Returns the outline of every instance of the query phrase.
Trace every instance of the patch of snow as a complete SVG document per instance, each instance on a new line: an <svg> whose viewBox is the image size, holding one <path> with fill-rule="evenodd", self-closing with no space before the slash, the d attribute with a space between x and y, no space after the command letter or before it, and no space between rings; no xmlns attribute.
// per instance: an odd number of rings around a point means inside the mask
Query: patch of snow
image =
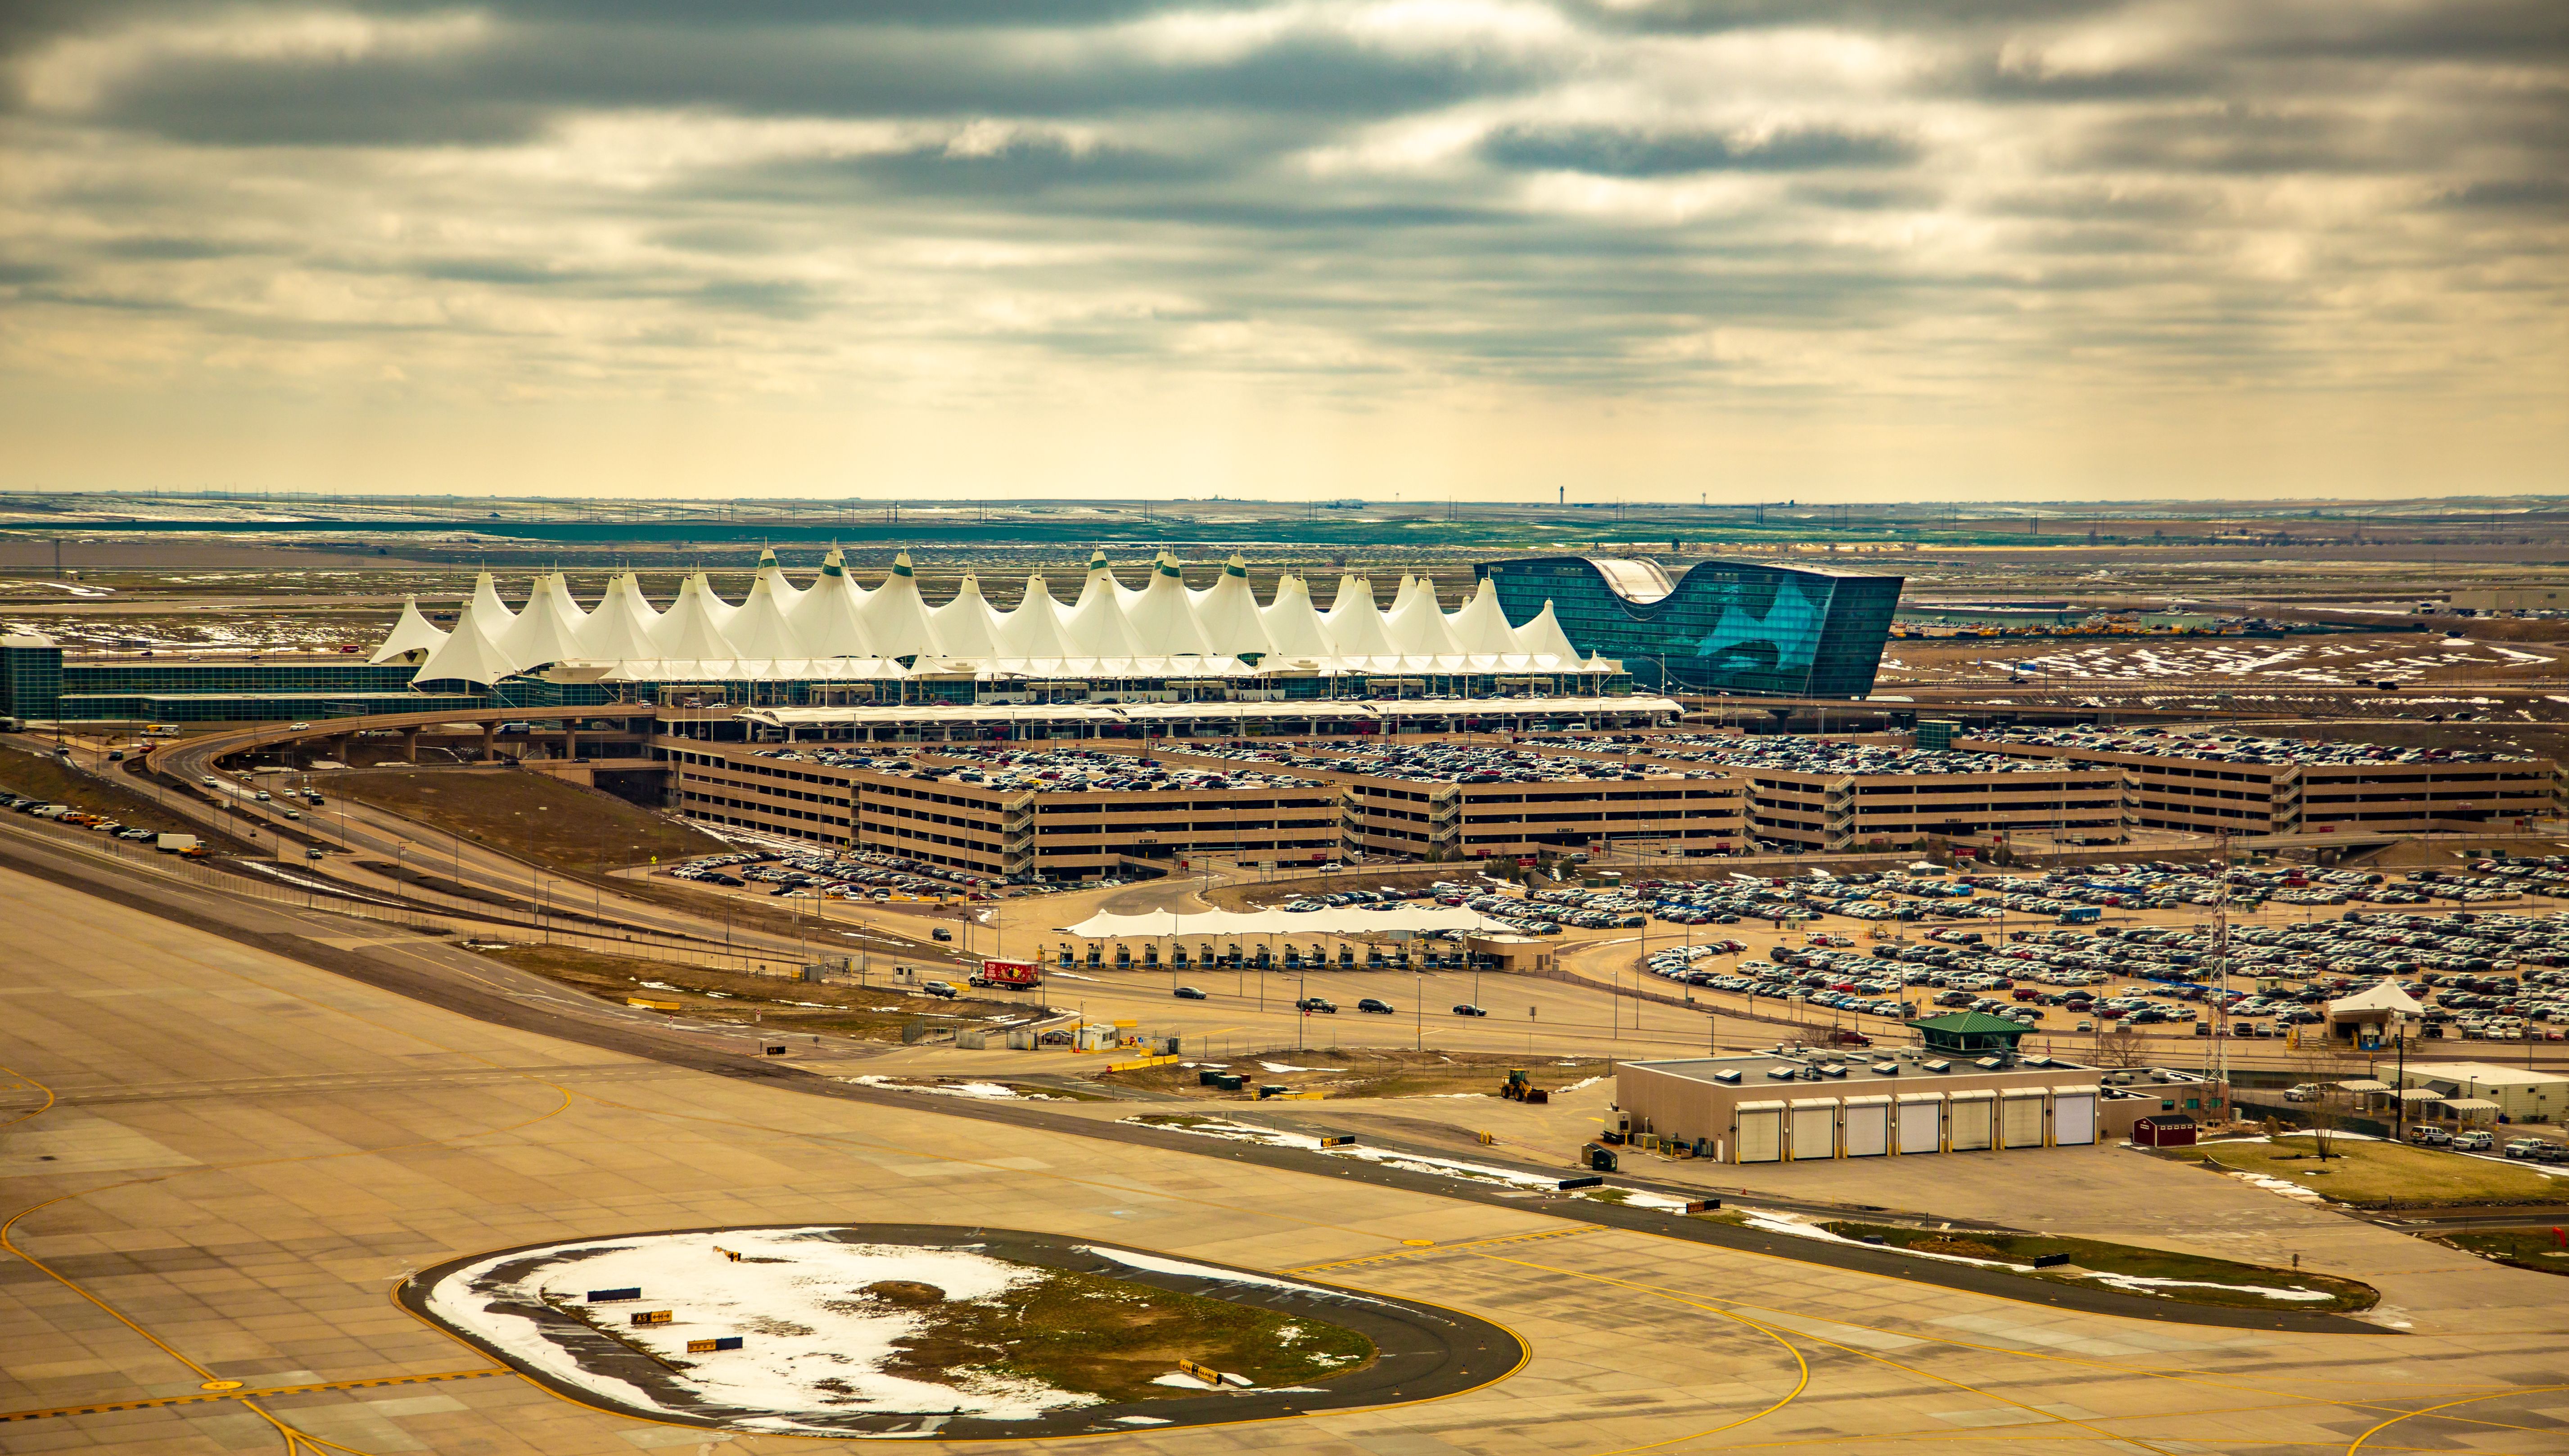
<svg viewBox="0 0 2569 1456"><path fill-rule="evenodd" d="M2257 1294L2267 1298L2301 1301L2326 1301L2335 1297L2328 1292L2295 1287L2282 1289L2265 1286L2087 1272L2080 1276L2094 1281L2137 1292L2152 1292L2169 1287L2193 1287L2223 1289Z"/></svg>
<svg viewBox="0 0 2569 1456"><path fill-rule="evenodd" d="M852 1294L873 1282L898 1279L932 1284L952 1299L988 1300L1041 1275L1039 1272L965 1250L841 1243L830 1228L814 1228L641 1236L491 1256L442 1278L428 1293L430 1310L548 1376L638 1409L701 1417L695 1403L740 1412L735 1427L818 1435L858 1435L820 1421L832 1414L958 1414L998 1420L1031 1419L1048 1411L1098 1403L1097 1398L1021 1377L967 1371L946 1384L887 1373L895 1341L922 1327L918 1313ZM586 1368L566 1339L571 1332L528 1312L539 1303L580 1312L588 1287L639 1286L641 1301L602 1307L595 1322L666 1363L686 1402ZM688 1339L743 1335L741 1350L689 1355ZM668 1325L630 1326L629 1312L662 1308L674 1311Z"/></svg>
<svg viewBox="0 0 2569 1456"><path fill-rule="evenodd" d="M1202 1390L1219 1388L1210 1383L1203 1381L1183 1372L1172 1372L1155 1378L1151 1384L1187 1389Z"/></svg>
<svg viewBox="0 0 2569 1456"><path fill-rule="evenodd" d="M1079 1246L1080 1251L1131 1268L1157 1273L1252 1286L1282 1289L1317 1297L1376 1304L1385 1302L1343 1290L1198 1264L1172 1258L1101 1246Z"/></svg>
<svg viewBox="0 0 2569 1456"><path fill-rule="evenodd" d="M1021 1093L1001 1084L988 1082L917 1083L877 1074L836 1079L844 1082L898 1091L988 1100L1057 1100L1037 1094Z"/></svg>
<svg viewBox="0 0 2569 1456"><path fill-rule="evenodd" d="M1299 1072L1337 1072L1345 1068L1309 1067L1266 1061L1261 1061L1257 1064L1267 1072L1278 1074Z"/></svg>

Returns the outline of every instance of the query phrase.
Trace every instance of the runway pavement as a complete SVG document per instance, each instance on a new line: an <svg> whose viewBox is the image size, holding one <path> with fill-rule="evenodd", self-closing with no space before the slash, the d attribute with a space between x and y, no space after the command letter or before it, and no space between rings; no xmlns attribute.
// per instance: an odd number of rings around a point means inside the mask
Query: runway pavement
<svg viewBox="0 0 2569 1456"><path fill-rule="evenodd" d="M1487 1317L1521 1334L1533 1356L1507 1380L1448 1398L1217 1428L1115 1435L1119 1448L1421 1456L1802 1448L1827 1451L2559 1450L2569 1437L2569 1389L2555 1356L2566 1331L2537 1296L2418 1317L2408 1333L2324 1334L2147 1322L2069 1310L1609 1225L1539 1199L1460 1199L1387 1183L991 1120L886 1097L832 1099L474 1018L303 961L330 950L448 973L448 948L364 927L330 938L298 914L262 910L277 952L10 871L0 873L12 952L0 988L0 1119L33 1112L0 1132L0 1450L626 1452L679 1446L759 1452L829 1448L810 1439L683 1430L584 1408L508 1372L394 1305L388 1291L409 1273L476 1252L638 1230L795 1222L986 1225L1086 1238L1390 1293ZM612 1030L624 1023L495 975L483 1004ZM2548 1289L2544 1276L2490 1268L2491 1290Z"/></svg>

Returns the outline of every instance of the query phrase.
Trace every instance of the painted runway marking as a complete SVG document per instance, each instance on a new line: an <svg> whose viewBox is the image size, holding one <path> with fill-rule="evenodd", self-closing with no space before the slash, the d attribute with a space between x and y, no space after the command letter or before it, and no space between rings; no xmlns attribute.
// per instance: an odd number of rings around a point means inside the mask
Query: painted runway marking
<svg viewBox="0 0 2569 1456"><path fill-rule="evenodd" d="M516 1373L503 1367L416 1375L325 1382L253 1389L243 1388L179 1396L98 1403L45 1409L0 1412L0 1423L56 1417L270 1397L315 1392L449 1381Z"/></svg>

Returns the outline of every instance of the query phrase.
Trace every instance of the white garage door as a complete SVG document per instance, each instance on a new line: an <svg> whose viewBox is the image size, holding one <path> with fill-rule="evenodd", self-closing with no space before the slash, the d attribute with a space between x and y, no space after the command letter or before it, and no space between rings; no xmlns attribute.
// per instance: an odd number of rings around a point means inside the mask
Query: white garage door
<svg viewBox="0 0 2569 1456"><path fill-rule="evenodd" d="M1990 1149L1993 1137L1994 1099L1958 1096L1949 1105L1950 1150L1958 1152Z"/></svg>
<svg viewBox="0 0 2569 1456"><path fill-rule="evenodd" d="M1889 1109L1887 1104L1850 1105L1845 1110L1845 1152L1848 1157L1880 1156L1888 1153Z"/></svg>
<svg viewBox="0 0 2569 1456"><path fill-rule="evenodd" d="M1825 1160L1835 1157L1836 1107L1832 1104L1819 1106L1797 1106L1791 1109L1793 1137L1792 1154L1795 1160Z"/></svg>
<svg viewBox="0 0 2569 1456"><path fill-rule="evenodd" d="M2056 1093L2054 1105L2054 1143L2059 1146L2093 1145L2096 1136L2095 1097L2091 1092Z"/></svg>
<svg viewBox="0 0 2569 1456"><path fill-rule="evenodd" d="M2002 1128L2005 1148L2039 1147L2043 1145L2043 1097L2039 1093L2009 1095L2002 1099Z"/></svg>
<svg viewBox="0 0 2569 1456"><path fill-rule="evenodd" d="M1745 1163L1779 1161L1781 1157L1781 1109L1751 1111L1742 1108L1738 1115L1739 1161Z"/></svg>
<svg viewBox="0 0 2569 1456"><path fill-rule="evenodd" d="M1899 1109L1899 1149L1902 1155L1931 1154L1941 1151L1942 1102L1932 1099L1902 1102Z"/></svg>

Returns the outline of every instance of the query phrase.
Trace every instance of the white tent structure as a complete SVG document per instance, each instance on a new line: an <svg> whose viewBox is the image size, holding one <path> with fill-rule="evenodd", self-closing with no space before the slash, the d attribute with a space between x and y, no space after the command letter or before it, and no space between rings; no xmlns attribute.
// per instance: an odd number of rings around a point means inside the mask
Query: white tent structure
<svg viewBox="0 0 2569 1456"><path fill-rule="evenodd" d="M1251 589L1245 559L1235 552L1214 585L1204 591L1188 593L1208 652L1235 658L1271 654L1276 650L1263 622L1261 611Z"/></svg>
<svg viewBox="0 0 2569 1456"><path fill-rule="evenodd" d="M918 587L912 560L907 552L899 553L885 581L871 594L861 609L861 619L875 654L888 657L942 655L943 649L928 609Z"/></svg>
<svg viewBox="0 0 2569 1456"><path fill-rule="evenodd" d="M1551 600L1547 599L1544 606L1533 620L1516 629L1521 649L1534 657L1543 666L1559 670L1574 669L1582 660L1558 623Z"/></svg>
<svg viewBox="0 0 2569 1456"><path fill-rule="evenodd" d="M1208 655L1205 636L1177 561L1165 555L1155 564L1149 584L1126 606L1126 620L1138 643L1146 644L1150 655Z"/></svg>
<svg viewBox="0 0 2569 1456"><path fill-rule="evenodd" d="M478 617L485 634L496 639L515 618L516 614L500 597L493 574L484 569L478 573L469 605Z"/></svg>
<svg viewBox="0 0 2569 1456"><path fill-rule="evenodd" d="M975 575L966 573L955 596L929 611L932 628L945 654L954 658L987 659L1002 655L996 647L1000 615L982 598Z"/></svg>
<svg viewBox="0 0 2569 1456"><path fill-rule="evenodd" d="M826 556L813 586L803 591L786 610L788 622L800 643L813 655L825 657L868 657L876 655L863 621L863 606L871 594L848 573L842 552L834 547Z"/></svg>
<svg viewBox="0 0 2569 1456"><path fill-rule="evenodd" d="M406 596L402 611L390 633L369 659L370 664L378 664L414 653L429 654L447 640L450 634L429 622L419 611L414 596Z"/></svg>
<svg viewBox="0 0 2569 1456"><path fill-rule="evenodd" d="M1027 663L1058 663L1072 655L1063 623L1064 608L1052 597L1043 575L1030 574L1017 607L1000 615L994 634L995 656Z"/></svg>
<svg viewBox="0 0 2569 1456"><path fill-rule="evenodd" d="M1447 621L1461 651L1474 654L1506 654L1524 651L1515 629L1508 624L1497 598L1495 585L1489 578L1483 577L1471 599Z"/></svg>
<svg viewBox="0 0 2569 1456"><path fill-rule="evenodd" d="M485 628L482 610L470 601L460 614L455 628L427 657L412 682L464 681L489 686L515 673L518 665Z"/></svg>
<svg viewBox="0 0 2569 1456"><path fill-rule="evenodd" d="M1261 610L1261 622L1278 655L1323 659L1335 656L1335 648L1323 618L1310 599L1306 581L1296 573L1282 576L1269 604Z"/></svg>
<svg viewBox="0 0 2569 1456"><path fill-rule="evenodd" d="M641 659L658 655L654 634L660 615L643 594L636 575L628 570L611 578L596 607L588 613L578 633L578 658L584 661L617 662Z"/></svg>
<svg viewBox="0 0 2569 1456"><path fill-rule="evenodd" d="M1336 654L1343 658L1395 658L1399 652L1391 641L1367 578L1350 574L1341 576L1336 595L1322 619Z"/></svg>
<svg viewBox="0 0 2569 1456"><path fill-rule="evenodd" d="M1278 910L1117 913L1100 911L1075 924L1056 927L1084 939L1147 939L1166 936L1326 935L1382 939L1396 932L1412 934L1436 931L1491 932L1508 930L1506 923L1466 909L1411 903L1383 912L1352 908L1303 912Z"/></svg>
<svg viewBox="0 0 2569 1456"><path fill-rule="evenodd" d="M517 670L580 658L579 627L585 616L568 600L566 588L556 590L556 576L538 576L524 608L495 638L495 643Z"/></svg>
<svg viewBox="0 0 2569 1456"><path fill-rule="evenodd" d="M658 660L708 660L736 658L740 655L721 629L713 602L719 602L701 571L684 578L678 594L654 626L653 639ZM732 610L725 602L723 615Z"/></svg>
<svg viewBox="0 0 2569 1456"><path fill-rule="evenodd" d="M1419 578L1404 578L1403 591L1384 618L1385 631L1395 648L1404 655L1440 657L1466 653L1440 608L1431 583Z"/></svg>
<svg viewBox="0 0 2569 1456"><path fill-rule="evenodd" d="M990 678L1264 678L1280 673L1474 674L1501 671L1601 675L1621 672L1620 663L1582 656L1564 633L1550 604L1524 625L1510 625L1487 579L1458 612L1446 613L1427 578L1404 576L1389 613L1379 609L1365 577L1345 575L1327 613L1316 610L1303 577L1285 573L1263 606L1252 591L1247 563L1235 554L1206 589L1188 588L1182 562L1163 552L1140 590L1119 583L1102 553L1092 557L1075 603L1061 604L1040 574L1031 575L1014 608L995 608L968 574L951 597L933 606L924 597L908 553L899 554L880 587L866 591L834 548L809 588L797 587L768 552L744 600L736 605L720 596L701 569L687 574L665 611L654 609L632 571L615 575L592 611L582 611L560 572L537 577L521 610L512 611L483 572L453 633L439 632L410 601L372 660L427 657L415 681L462 680L485 682L550 664L579 664L602 681L894 681L921 672L966 672Z"/></svg>
<svg viewBox="0 0 2569 1456"><path fill-rule="evenodd" d="M1080 595L1062 616L1063 634L1075 657L1122 660L1146 656L1125 615L1121 599L1125 592L1100 554L1092 558Z"/></svg>
<svg viewBox="0 0 2569 1456"><path fill-rule="evenodd" d="M807 655L802 649L800 634L793 629L789 616L790 600L780 599L779 588L798 597L801 593L785 583L771 556L753 581L748 597L722 626L723 635L747 658L777 658Z"/></svg>

